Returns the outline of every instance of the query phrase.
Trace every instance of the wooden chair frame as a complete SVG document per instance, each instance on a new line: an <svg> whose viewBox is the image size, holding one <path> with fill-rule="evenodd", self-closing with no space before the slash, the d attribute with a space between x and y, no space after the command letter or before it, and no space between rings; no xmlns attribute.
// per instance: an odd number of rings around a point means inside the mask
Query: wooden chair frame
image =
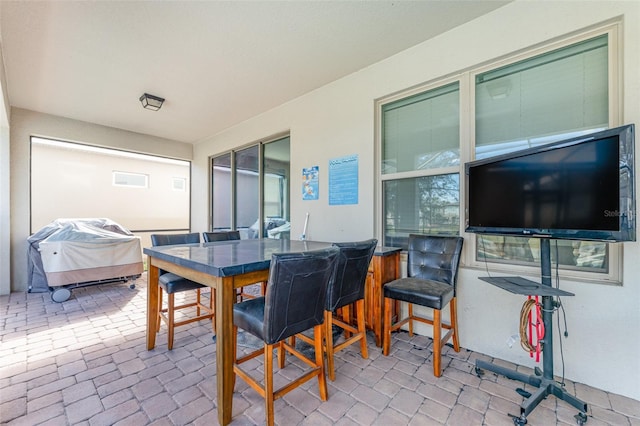
<svg viewBox="0 0 640 426"><path fill-rule="evenodd" d="M350 305L342 306L342 317L337 316L329 311L325 311L327 369L330 380L335 381L335 376L334 357L335 353L355 343L360 342L360 351L363 359L368 359L368 352L366 334L365 311L365 302L363 298L355 302L356 312L356 326L351 325L343 320L350 320ZM345 340L338 345L334 345L332 329L334 324L343 329L345 334Z"/></svg>
<svg viewBox="0 0 640 426"><path fill-rule="evenodd" d="M320 399L325 402L328 397L327 385L324 368L323 355L324 323L313 327L313 344L315 352L315 361L308 358L295 348L295 336L290 337L288 343L284 340L274 344L264 343L263 348L251 352L241 357L237 358L237 339L238 327L234 326L234 337L233 346L235 350L233 366L234 376L234 386L236 375L243 379L249 386L265 399L266 424L270 426L274 425L274 401L315 377L318 377ZM290 353L311 367L311 369L279 389L273 390L273 350L277 348L278 365L280 369L284 368L286 352ZM241 364L261 355L264 355L264 384L261 383L240 367Z"/></svg>
<svg viewBox="0 0 640 426"><path fill-rule="evenodd" d="M385 297L384 311L383 346L383 355L388 356L390 351L391 332L398 330L404 325L408 323L408 330L411 337L413 336L413 320L433 326L433 368L435 377L440 377L442 372L441 363L441 357L442 347L452 338L453 347L456 352L460 351L457 328L457 303L455 295L449 303L450 311L450 323L442 323L441 310L433 309L433 319L425 318L413 314L413 304L406 302L408 305L408 315L405 319L400 319L400 309L395 310L398 314L398 321L392 325L392 314L394 311L394 305L400 302L393 299ZM443 337L442 329L448 330Z"/></svg>
<svg viewBox="0 0 640 426"><path fill-rule="evenodd" d="M353 344L360 342L360 351L363 359L368 359L368 350L366 336L365 309L365 302L363 298L354 303L356 308L356 325L351 325L351 305L345 305L339 309L337 315L330 311L325 311L324 328L324 342L323 349L327 359L327 373L331 381L335 381L335 374L334 357L336 352L340 351ZM334 345L333 336L333 325L340 327L344 332L345 340L338 345ZM311 345L314 344L313 339L303 334L299 334L293 337L297 338Z"/></svg>
<svg viewBox="0 0 640 426"><path fill-rule="evenodd" d="M201 298L201 288L196 289L196 301L175 306L175 297L176 293L172 293L168 294L167 307L163 307L163 289L159 285L158 298L158 307L157 311L158 317L156 333L160 331L161 321L167 325L168 345L168 349L172 351L174 340L174 332L176 327L211 318L213 331L214 335L216 331L215 306L215 290L211 288L209 298L209 306L203 304ZM175 312L184 309L191 308L196 307L196 316L187 318L180 321L175 321Z"/></svg>

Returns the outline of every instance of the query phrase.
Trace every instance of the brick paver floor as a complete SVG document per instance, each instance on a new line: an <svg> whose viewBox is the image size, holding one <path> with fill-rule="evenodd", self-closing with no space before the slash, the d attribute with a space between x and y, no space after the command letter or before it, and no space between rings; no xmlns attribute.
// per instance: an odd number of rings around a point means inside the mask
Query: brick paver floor
<svg viewBox="0 0 640 426"><path fill-rule="evenodd" d="M62 303L53 302L48 293L15 293L0 298L0 424L5 425L216 425L217 421L215 375L215 352L210 323L191 324L177 329L173 351L166 350L166 329L161 329L155 350L146 351L146 282L144 274L132 290L127 284L110 284L74 289L70 299ZM323 403L318 397L317 382L311 381L276 401L275 423L284 425L514 425L509 414L518 414L522 397L514 391L523 384L487 372L480 378L475 374L474 363L477 358L492 361L489 357L463 349L457 354L449 346L444 349L442 378L434 378L432 371L431 339L421 336L409 337L406 332L394 334L391 357L384 357L369 337L369 359L363 360L354 346L336 354L336 381L329 381L329 400ZM566 381L567 390L589 404L587 425L640 425L640 402L581 384ZM264 401L241 380L237 380L233 402L233 425L264 424ZM577 411L565 402L549 396L527 418L529 425L575 424ZM276 370L276 382L295 375L302 366L294 357L288 357L285 370ZM257 359L254 368L258 374L263 370ZM527 370L502 361L501 365Z"/></svg>

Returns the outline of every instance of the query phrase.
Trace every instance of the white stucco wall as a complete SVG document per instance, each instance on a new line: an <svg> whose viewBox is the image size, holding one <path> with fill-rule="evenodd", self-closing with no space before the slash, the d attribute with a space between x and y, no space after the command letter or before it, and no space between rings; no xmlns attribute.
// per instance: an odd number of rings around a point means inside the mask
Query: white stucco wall
<svg viewBox="0 0 640 426"><path fill-rule="evenodd" d="M11 272L10 261L10 156L9 112L10 111L7 93L5 89L6 85L6 78L1 45L0 46L0 294L7 294L10 290L10 274Z"/></svg>
<svg viewBox="0 0 640 426"><path fill-rule="evenodd" d="M106 217L116 222L133 232L145 230L180 229L189 229L190 192L173 190L172 178L182 178L190 188L190 163L161 161L157 157L135 158L79 150L32 144L31 151L31 229L34 233L57 218L82 217ZM141 188L113 185L113 171L146 175L147 179L147 187ZM163 207L150 212L150 207L159 202Z"/></svg>
<svg viewBox="0 0 640 426"><path fill-rule="evenodd" d="M0 294L8 294L10 291L10 279L11 275L10 256L10 158L10 147L9 126L0 126Z"/></svg>
<svg viewBox="0 0 640 426"><path fill-rule="evenodd" d="M284 131L291 131L292 200L291 205L292 237L301 233L306 212L310 213L308 238L337 241L364 239L375 235L375 140L374 103L375 99L482 64L619 17L624 19L623 35L624 75L623 123L640 123L640 1L544 1L516 1L485 16L263 114L197 144L194 149L192 201L192 228L197 231L207 230L209 215L208 156ZM577 295L563 299L567 315L569 337L563 340L565 374L568 379L640 400L640 284L640 242L624 243L623 286L564 282L561 287ZM476 278L487 273L462 266L459 282L459 320L461 345L469 349L528 366L534 365L529 356L515 345L510 349L505 342L517 329L523 299L491 287ZM359 204L350 206L329 206L327 196L329 159L357 153L359 160ZM303 168L320 165L320 200L301 201L300 183L295 177ZM559 346L556 342L555 374L562 374Z"/></svg>
<svg viewBox="0 0 640 426"><path fill-rule="evenodd" d="M38 136L74 142L80 142L110 148L117 148L145 154L150 154L185 160L192 160L192 145L136 133L17 108L13 108L11 112L10 131L10 148L11 162L10 167L11 185L10 209L11 215L11 234L10 238L11 260L11 291L27 291L27 239L30 234L30 184L29 180L30 154L30 136Z"/></svg>

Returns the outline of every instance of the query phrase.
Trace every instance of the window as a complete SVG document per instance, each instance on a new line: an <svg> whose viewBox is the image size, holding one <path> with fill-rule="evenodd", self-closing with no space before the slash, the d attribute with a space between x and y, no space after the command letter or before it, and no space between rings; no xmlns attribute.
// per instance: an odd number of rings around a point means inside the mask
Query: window
<svg viewBox="0 0 640 426"><path fill-rule="evenodd" d="M233 203L231 196L232 192L231 171L231 152L212 158L212 170L211 174L212 182L212 231L232 230L231 215Z"/></svg>
<svg viewBox="0 0 640 426"><path fill-rule="evenodd" d="M175 191L182 191L182 192L186 191L186 179L184 178L178 178L174 177L173 179L172 177L172 189Z"/></svg>
<svg viewBox="0 0 640 426"><path fill-rule="evenodd" d="M381 112L382 129L381 152L381 168L383 211L383 245L407 248L409 233L459 234L459 222L460 108L459 83L450 84L430 89L420 93L382 105Z"/></svg>
<svg viewBox="0 0 640 426"><path fill-rule="evenodd" d="M527 148L619 125L616 43L618 26L614 24L598 30L486 66L461 72L459 76L378 101L379 127L379 160L380 216L378 224L385 245L406 248L407 236L411 232L445 234L454 234L465 231L458 214L466 207L460 203L460 178L465 162ZM552 261L560 266L564 275L589 279L617 281L620 247L599 242L567 241L552 242ZM468 235L466 245L473 257L465 262L484 267L484 262L502 264L501 268L529 268L535 272L539 271L539 241L533 238ZM461 129L460 123L470 123Z"/></svg>
<svg viewBox="0 0 640 426"><path fill-rule="evenodd" d="M263 232L267 233L267 238L290 239L290 199L289 195L290 179L290 138L286 137L264 144L263 148L263 219L264 227Z"/></svg>
<svg viewBox="0 0 640 426"><path fill-rule="evenodd" d="M250 233L249 238L258 238L257 225L259 224L260 210L260 194L259 145L254 146L239 150L234 152L234 180L235 184L233 193L235 197L233 207L235 229L242 230L246 230Z"/></svg>
<svg viewBox="0 0 640 426"><path fill-rule="evenodd" d="M608 53L607 34L479 74L475 75L475 155L477 159L545 144L553 141L607 128L609 119L608 100Z"/></svg>
<svg viewBox="0 0 640 426"><path fill-rule="evenodd" d="M212 169L211 175L212 181L212 230L220 230L239 229L242 238L289 238L290 232L289 210L290 160L289 136L264 142L217 156L211 159Z"/></svg>
<svg viewBox="0 0 640 426"><path fill-rule="evenodd" d="M113 186L121 186L137 188L148 188L148 175L142 174L123 172L114 171L112 175L113 175Z"/></svg>
<svg viewBox="0 0 640 426"><path fill-rule="evenodd" d="M608 128L609 115L608 35L604 34L495 69L475 74L475 158L482 158L552 142L561 139ZM525 264L538 261L539 241L534 238L478 235L477 240L476 260ZM567 269L578 269L607 273L607 243L558 240L553 243L552 260Z"/></svg>

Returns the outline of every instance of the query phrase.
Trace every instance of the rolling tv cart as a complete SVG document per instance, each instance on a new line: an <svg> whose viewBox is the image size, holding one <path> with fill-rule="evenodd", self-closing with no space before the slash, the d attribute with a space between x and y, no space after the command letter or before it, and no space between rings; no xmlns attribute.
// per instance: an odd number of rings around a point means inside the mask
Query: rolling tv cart
<svg viewBox="0 0 640 426"><path fill-rule="evenodd" d="M535 392L530 393L520 389L516 391L526 399L520 404L520 417L513 416L513 423L519 426L527 424L527 415L533 411L541 401L549 395L553 395L578 409L579 413L575 417L578 425L583 425L587 420L587 404L569 393L559 384L554 380L553 367L553 322L552 318L555 305L553 296L573 296L574 294L552 287L551 282L551 269L550 240L543 237L540 241L542 284L537 283L520 277L483 277L482 280L516 294L542 296L543 323L545 328L542 351L543 359L543 371L536 367L533 375L528 375L481 360L476 360L475 372L479 376L483 375L483 370L488 370L506 377L538 388Z"/></svg>

